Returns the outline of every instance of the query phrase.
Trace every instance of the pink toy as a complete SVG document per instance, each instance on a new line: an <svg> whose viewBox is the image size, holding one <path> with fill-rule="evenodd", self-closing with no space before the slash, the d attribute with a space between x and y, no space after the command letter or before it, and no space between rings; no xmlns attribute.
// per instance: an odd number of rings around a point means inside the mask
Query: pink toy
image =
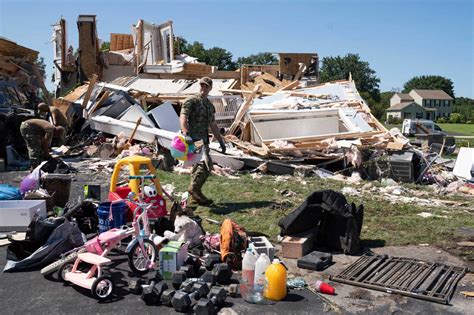
<svg viewBox="0 0 474 315"><path fill-rule="evenodd" d="M114 284L110 276L104 272L104 266L112 261L105 257L113 248L117 248L123 239L133 235L134 237L127 247L129 267L136 273L143 274L156 267L155 261L158 250L155 245L150 239L150 233L148 217L148 210L153 206L145 203L140 195L138 197L138 202L133 201L134 197L132 192L127 200L137 205L134 216L132 227L116 228L109 230L90 240L81 248L77 249L78 253L77 258L74 263L67 261L61 266L58 272L58 278L63 281L72 283L87 289L91 290L92 296L100 300L108 298L112 293L114 288ZM91 265L90 269L86 273L77 268L82 261ZM141 176L142 181L148 176ZM87 252L79 252L85 250ZM136 214L140 211L139 215Z"/></svg>

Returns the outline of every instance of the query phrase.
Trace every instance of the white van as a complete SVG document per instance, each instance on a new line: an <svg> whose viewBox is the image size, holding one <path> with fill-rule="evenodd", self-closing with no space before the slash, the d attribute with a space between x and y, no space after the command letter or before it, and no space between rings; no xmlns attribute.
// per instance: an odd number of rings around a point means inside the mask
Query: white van
<svg viewBox="0 0 474 315"><path fill-rule="evenodd" d="M445 135L447 134L436 124L433 121L429 120L427 120L405 119L403 122L402 127L402 134L406 136L410 136L415 134L424 133L425 133L421 128L417 128L417 124L421 125L431 133L437 134L437 133Z"/></svg>

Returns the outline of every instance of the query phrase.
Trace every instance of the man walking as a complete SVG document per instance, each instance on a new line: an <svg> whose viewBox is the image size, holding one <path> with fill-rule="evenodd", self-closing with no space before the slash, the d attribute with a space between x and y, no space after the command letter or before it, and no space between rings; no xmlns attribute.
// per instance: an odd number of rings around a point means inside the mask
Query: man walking
<svg viewBox="0 0 474 315"><path fill-rule="evenodd" d="M203 140L203 155L205 160L193 166L190 185L188 189L193 201L201 205L210 205L213 201L207 198L202 192L202 187L211 173L212 169L212 161L210 157L209 146L209 136L208 131L210 127L213 134L220 144L222 152L225 153L226 147L215 120L215 108L209 100L208 95L212 88L212 80L208 77L204 77L199 80L200 86L200 93L187 99L182 106L179 119L181 130L184 135L189 137L194 141Z"/></svg>

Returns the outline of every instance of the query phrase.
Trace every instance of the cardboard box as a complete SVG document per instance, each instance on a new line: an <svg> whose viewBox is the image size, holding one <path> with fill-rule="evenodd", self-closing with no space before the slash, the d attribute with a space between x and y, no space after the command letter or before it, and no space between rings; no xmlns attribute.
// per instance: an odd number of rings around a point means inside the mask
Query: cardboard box
<svg viewBox="0 0 474 315"><path fill-rule="evenodd" d="M4 201L0 201L0 231L25 231L30 223L36 212L41 216L46 217L46 201L42 200L8 200Z"/></svg>
<svg viewBox="0 0 474 315"><path fill-rule="evenodd" d="M305 237L285 236L281 243L282 245L282 256L286 258L300 258L304 256L311 251L313 246L313 242L311 238Z"/></svg>
<svg viewBox="0 0 474 315"><path fill-rule="evenodd" d="M164 280L172 280L172 273L178 270L183 264L187 256L188 244L186 243L175 241L171 241L159 251L159 271Z"/></svg>

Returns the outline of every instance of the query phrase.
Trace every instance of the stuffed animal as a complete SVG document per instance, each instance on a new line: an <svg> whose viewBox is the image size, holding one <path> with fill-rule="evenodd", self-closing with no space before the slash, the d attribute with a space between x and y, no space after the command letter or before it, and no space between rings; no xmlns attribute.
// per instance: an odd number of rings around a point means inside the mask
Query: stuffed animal
<svg viewBox="0 0 474 315"><path fill-rule="evenodd" d="M177 215L174 224L175 230L174 232L168 231L164 231L164 237L169 240L174 240L189 243L190 248L201 244L200 236L204 233L196 221L193 220L187 216L183 215Z"/></svg>

